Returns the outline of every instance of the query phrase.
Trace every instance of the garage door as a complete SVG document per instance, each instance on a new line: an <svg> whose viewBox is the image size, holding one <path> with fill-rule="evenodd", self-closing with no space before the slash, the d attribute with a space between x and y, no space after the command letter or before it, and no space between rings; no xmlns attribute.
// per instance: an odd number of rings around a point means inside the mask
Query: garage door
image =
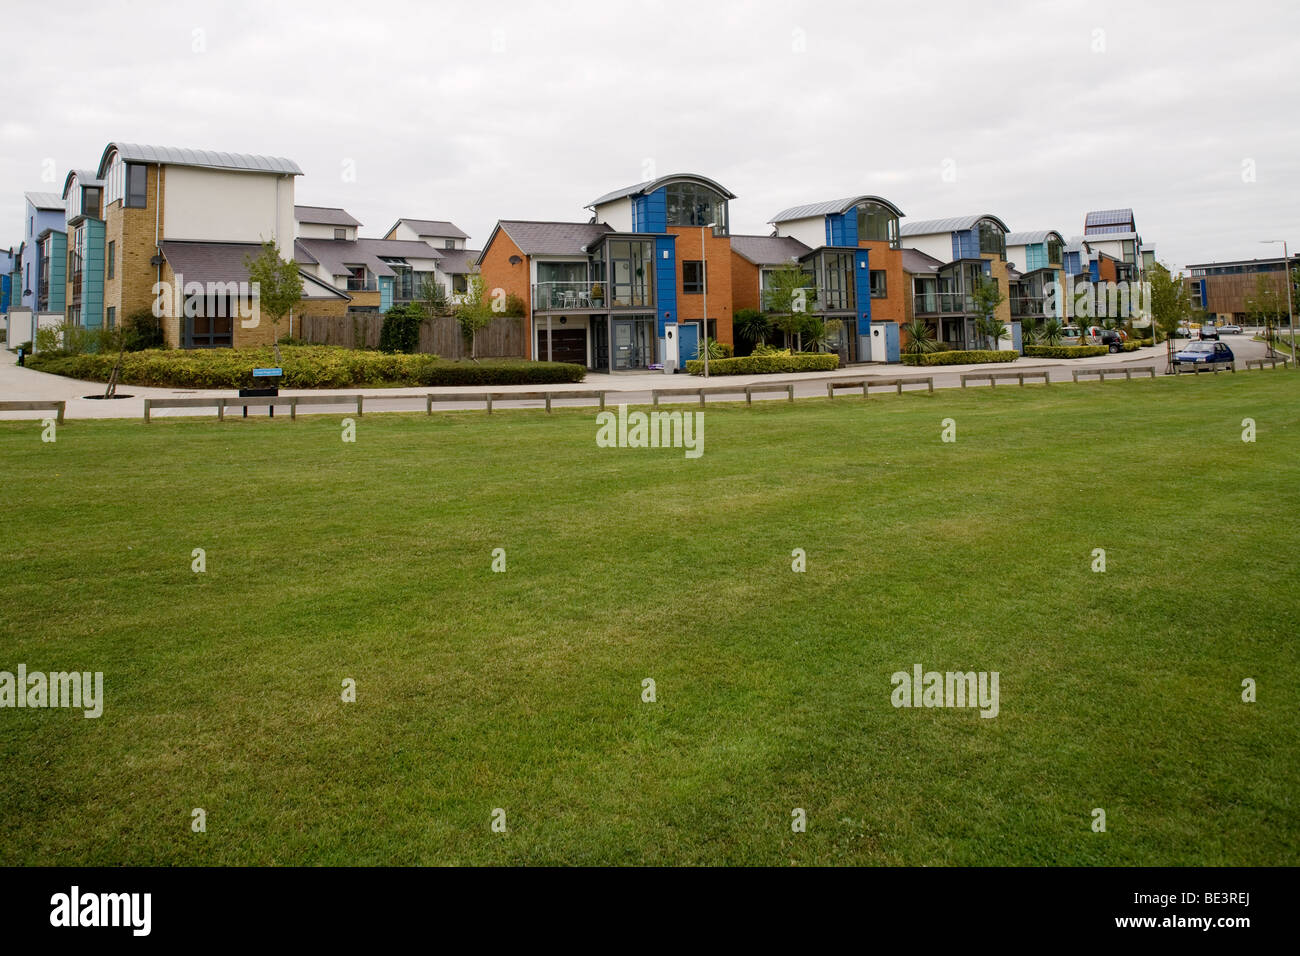
<svg viewBox="0 0 1300 956"><path fill-rule="evenodd" d="M586 329L555 329L551 330L551 355L553 361L579 364L585 367L587 363ZM535 355L538 360L545 360L547 355L547 333L545 328L537 331L537 343Z"/></svg>

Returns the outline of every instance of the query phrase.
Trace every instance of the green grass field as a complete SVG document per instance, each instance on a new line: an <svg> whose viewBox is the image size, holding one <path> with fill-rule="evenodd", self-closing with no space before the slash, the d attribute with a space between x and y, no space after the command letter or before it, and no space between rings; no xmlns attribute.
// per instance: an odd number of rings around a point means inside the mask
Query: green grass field
<svg viewBox="0 0 1300 956"><path fill-rule="evenodd" d="M0 864L1294 864L1300 861L1299 524L1286 509L1300 478L1300 374L1281 370L1224 376L861 398L708 407L703 457L688 461L680 450L598 449L593 410L365 416L353 445L340 441L340 418L67 422L47 444L37 422L0 423L0 471L7 505L0 565L0 669L103 671L106 702L99 720L67 710L0 709ZM1000 672L1000 712L892 707L890 674L925 669ZM191 809L207 811L207 833L191 833ZM942 419L956 420L957 442L940 442ZM1242 702L1242 679L1257 680L1258 702ZM806 810L807 832L791 832L792 809ZM493 548L506 549L506 572L490 571ZM206 573L191 571L192 549L206 549ZM357 681L357 702L340 701L344 678ZM791 572L794 548L806 549L807 572ZM1091 572L1094 548L1106 549L1107 572ZM642 702L642 679L656 681L657 702ZM1106 833L1092 832L1093 808L1106 810ZM505 810L506 833L491 830L493 808ZM1245 417L1257 422L1256 442L1241 441Z"/></svg>

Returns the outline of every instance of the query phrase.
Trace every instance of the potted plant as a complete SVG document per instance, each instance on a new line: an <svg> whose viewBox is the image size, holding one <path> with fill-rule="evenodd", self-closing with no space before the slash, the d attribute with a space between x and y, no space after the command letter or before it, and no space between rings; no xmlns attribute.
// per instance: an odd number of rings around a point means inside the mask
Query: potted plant
<svg viewBox="0 0 1300 956"><path fill-rule="evenodd" d="M590 293L591 299L593 305L599 305L603 304L604 296L603 286L599 283L594 283L591 287Z"/></svg>

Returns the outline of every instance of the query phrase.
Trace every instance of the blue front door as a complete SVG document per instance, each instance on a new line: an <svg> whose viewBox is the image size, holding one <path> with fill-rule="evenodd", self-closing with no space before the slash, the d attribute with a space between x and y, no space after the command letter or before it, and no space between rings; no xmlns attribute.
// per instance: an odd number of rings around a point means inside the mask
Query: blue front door
<svg viewBox="0 0 1300 956"><path fill-rule="evenodd" d="M678 329L679 367L685 370L687 361L697 358L699 347L699 326L694 324L679 324Z"/></svg>

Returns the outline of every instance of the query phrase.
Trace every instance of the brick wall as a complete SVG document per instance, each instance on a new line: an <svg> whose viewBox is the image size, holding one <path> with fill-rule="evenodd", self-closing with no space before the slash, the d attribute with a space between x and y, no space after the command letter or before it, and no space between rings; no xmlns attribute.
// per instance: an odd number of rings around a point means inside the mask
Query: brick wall
<svg viewBox="0 0 1300 956"><path fill-rule="evenodd" d="M479 271L484 285L484 295L490 298L495 288L503 289L507 296L515 294L524 302L527 326L525 338L525 358L533 358L533 336L531 332L531 301L530 262L504 230L498 229L481 256ZM512 256L523 260L513 265L509 261Z"/></svg>
<svg viewBox="0 0 1300 956"><path fill-rule="evenodd" d="M151 309L155 298L152 289L158 278L158 270L150 261L157 253L155 229L161 230L163 223L160 210L157 220L159 176L165 194L166 177L160 166L147 166L147 203L145 208L125 208L122 200L117 200L105 207L105 244L115 242L115 278L105 280L105 307L116 308L117 321L121 322L137 311Z"/></svg>
<svg viewBox="0 0 1300 956"><path fill-rule="evenodd" d="M729 237L717 237L705 229L705 246L707 257L701 255L701 229L697 227L669 227L668 232L676 235L678 316L679 321L699 320L704 317L704 296L698 294L684 295L682 273L684 261L706 259L708 266L707 277L708 317L717 321L716 336L719 342L733 344L732 252Z"/></svg>

